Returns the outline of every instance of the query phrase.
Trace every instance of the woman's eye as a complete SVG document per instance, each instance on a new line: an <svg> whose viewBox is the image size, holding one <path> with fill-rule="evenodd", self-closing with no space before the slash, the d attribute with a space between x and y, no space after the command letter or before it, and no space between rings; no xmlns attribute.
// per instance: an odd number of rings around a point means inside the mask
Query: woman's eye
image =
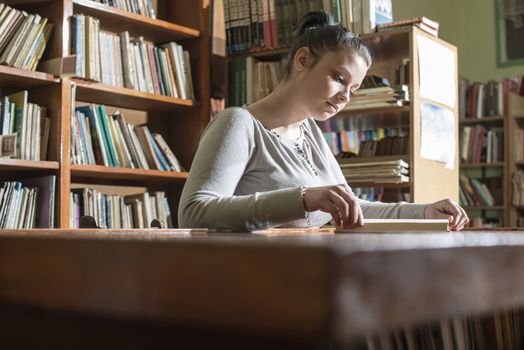
<svg viewBox="0 0 524 350"><path fill-rule="evenodd" d="M334 75L334 79L336 82L343 83L343 79L342 76L338 75Z"/></svg>

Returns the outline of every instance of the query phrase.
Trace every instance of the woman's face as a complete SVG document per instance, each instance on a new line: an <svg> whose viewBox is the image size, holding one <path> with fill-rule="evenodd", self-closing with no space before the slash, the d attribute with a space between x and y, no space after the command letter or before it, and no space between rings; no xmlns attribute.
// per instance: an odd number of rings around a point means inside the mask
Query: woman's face
<svg viewBox="0 0 524 350"><path fill-rule="evenodd" d="M364 59L360 56L352 52L352 49L344 49L336 52L329 51L324 54L314 65L306 67L299 72L300 78L301 94L310 114L315 120L322 121L328 119L340 111L349 102L351 94L360 87L362 81L366 74L368 67ZM307 60L311 60L312 56L307 56L307 49L306 51ZM298 57L298 62L306 62Z"/></svg>

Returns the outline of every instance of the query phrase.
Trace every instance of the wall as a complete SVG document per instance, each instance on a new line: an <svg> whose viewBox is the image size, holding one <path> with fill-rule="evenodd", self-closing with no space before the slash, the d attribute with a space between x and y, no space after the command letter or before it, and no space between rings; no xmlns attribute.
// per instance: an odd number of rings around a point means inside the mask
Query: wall
<svg viewBox="0 0 524 350"><path fill-rule="evenodd" d="M524 75L524 65L510 67L498 68L496 61L496 45L495 8L494 0L393 0L393 14L395 20L411 18L424 15L439 22L440 26L439 36L443 39L458 47L459 63L459 74L471 80L484 81L520 75Z"/></svg>

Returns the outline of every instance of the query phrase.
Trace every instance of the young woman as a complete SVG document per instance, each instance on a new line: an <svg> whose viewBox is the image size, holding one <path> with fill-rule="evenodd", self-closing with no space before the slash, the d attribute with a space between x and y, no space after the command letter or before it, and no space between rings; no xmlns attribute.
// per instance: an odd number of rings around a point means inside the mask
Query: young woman
<svg viewBox="0 0 524 350"><path fill-rule="evenodd" d="M315 122L329 119L349 103L352 92L359 88L371 63L371 56L363 43L346 28L334 22L330 15L322 12L311 12L304 17L296 33L285 78L270 95L248 106L228 108L217 115L204 132L182 194L178 215L180 227L226 228L242 231L282 226L303 227L324 225L333 219L338 226L349 227L363 225L363 218L449 218L451 230L461 230L469 220L464 210L452 200L446 199L428 205L424 204L367 202L356 198Z"/></svg>

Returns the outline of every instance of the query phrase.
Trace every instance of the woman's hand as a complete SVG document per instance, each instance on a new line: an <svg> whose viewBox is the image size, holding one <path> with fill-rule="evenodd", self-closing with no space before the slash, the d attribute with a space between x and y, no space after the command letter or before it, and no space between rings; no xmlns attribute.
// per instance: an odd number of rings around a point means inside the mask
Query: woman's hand
<svg viewBox="0 0 524 350"><path fill-rule="evenodd" d="M345 184L340 185L317 187L306 187L303 198L305 210L309 212L319 210L326 212L331 214L337 225L345 228L349 228L363 225L363 215L358 200L353 193L349 186Z"/></svg>
<svg viewBox="0 0 524 350"><path fill-rule="evenodd" d="M454 201L450 199L444 199L439 201L429 204L425 209L424 215L426 219L440 219L444 218L449 220L449 226L450 230L454 231L458 231L462 229L469 223L469 219L464 209L461 207Z"/></svg>

